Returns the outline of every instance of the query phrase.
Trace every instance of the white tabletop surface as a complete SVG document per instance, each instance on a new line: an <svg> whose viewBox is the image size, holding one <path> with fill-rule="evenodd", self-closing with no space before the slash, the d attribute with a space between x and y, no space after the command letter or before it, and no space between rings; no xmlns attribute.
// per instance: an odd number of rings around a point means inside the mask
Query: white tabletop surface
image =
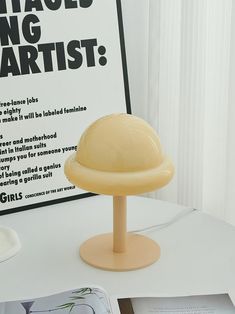
<svg viewBox="0 0 235 314"><path fill-rule="evenodd" d="M22 244L22 249L16 256L0 264L0 301L42 296L70 289L93 284L103 287L111 295L133 296L142 295L180 295L230 292L234 301L235 289L235 231L234 227L198 211L189 214L170 226L146 234L160 244L162 252L160 260L149 267L139 270L127 272L110 272L93 268L81 261L78 252L79 246L83 241L96 234L110 232L112 228L112 198L107 196L95 196L93 197L3 216L0 217L0 225L15 229L19 236ZM169 203L141 197L128 197L128 229L134 229L165 222L181 211L184 207Z"/></svg>

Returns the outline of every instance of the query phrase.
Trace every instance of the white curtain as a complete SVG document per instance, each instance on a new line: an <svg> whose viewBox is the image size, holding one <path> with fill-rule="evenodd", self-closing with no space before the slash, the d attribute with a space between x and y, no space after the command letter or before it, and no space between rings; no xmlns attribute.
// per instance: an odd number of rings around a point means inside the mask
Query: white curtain
<svg viewBox="0 0 235 314"><path fill-rule="evenodd" d="M134 109L138 114L151 123L158 133L165 151L172 159L175 165L176 172L173 181L166 187L151 195L158 198L201 209L228 222L235 224L235 1L231 0L149 0L148 5L149 18L148 47L148 76L147 105Z"/></svg>

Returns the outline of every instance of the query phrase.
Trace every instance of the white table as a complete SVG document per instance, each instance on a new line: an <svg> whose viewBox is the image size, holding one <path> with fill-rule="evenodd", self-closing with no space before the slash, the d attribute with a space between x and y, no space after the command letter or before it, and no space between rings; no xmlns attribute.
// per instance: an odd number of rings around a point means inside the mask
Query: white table
<svg viewBox="0 0 235 314"><path fill-rule="evenodd" d="M0 264L0 301L16 299L37 297L92 284L96 284L106 289L109 294L126 296L141 295L175 295L200 294L212 292L230 292L233 299L235 292L235 228L227 224L198 211L191 213L175 223L163 229L161 229L147 234L160 244L162 252L160 260L151 266L140 270L128 272L109 272L93 268L81 261L77 250L83 241L96 234L112 231L112 198L104 196L95 196L89 198L22 212L0 217L0 224L16 230L22 242L22 249L16 256ZM128 197L128 229L135 229L167 221L185 208L180 206L160 201L139 197Z"/></svg>

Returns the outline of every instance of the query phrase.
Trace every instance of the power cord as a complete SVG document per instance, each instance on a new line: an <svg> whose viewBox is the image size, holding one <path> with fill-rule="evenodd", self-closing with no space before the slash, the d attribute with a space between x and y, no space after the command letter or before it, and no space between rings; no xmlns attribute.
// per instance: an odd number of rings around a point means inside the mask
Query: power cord
<svg viewBox="0 0 235 314"><path fill-rule="evenodd" d="M161 229L169 226L176 222L180 219L184 217L189 214L193 213L195 211L199 209L191 208L193 209L187 209L183 210L168 221L163 223L154 225L140 229L132 230L129 232L134 233L141 233L148 232Z"/></svg>

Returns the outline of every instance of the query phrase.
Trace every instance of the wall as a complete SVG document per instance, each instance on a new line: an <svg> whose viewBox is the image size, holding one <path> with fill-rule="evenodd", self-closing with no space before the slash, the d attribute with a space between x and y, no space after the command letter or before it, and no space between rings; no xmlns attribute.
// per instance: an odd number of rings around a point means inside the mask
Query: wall
<svg viewBox="0 0 235 314"><path fill-rule="evenodd" d="M147 105L147 96L148 74L148 22L149 8L148 1L144 0L122 0L122 5L124 29L126 47L127 61L129 79L132 109L132 113L138 116L144 116L144 109Z"/></svg>

